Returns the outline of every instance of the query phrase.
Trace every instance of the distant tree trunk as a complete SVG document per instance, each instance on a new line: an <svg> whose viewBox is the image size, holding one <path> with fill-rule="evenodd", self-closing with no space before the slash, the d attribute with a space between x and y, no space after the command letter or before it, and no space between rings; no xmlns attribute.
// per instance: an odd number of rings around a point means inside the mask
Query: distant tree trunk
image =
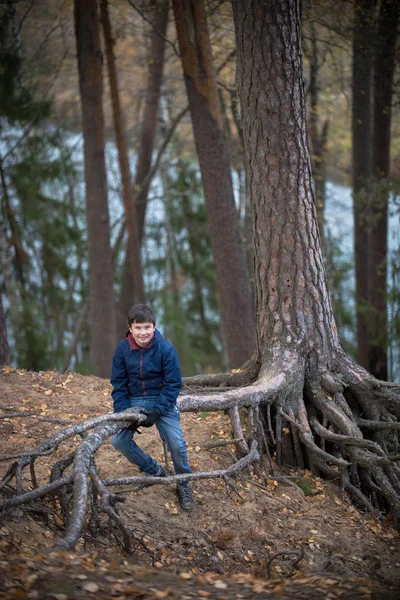
<svg viewBox="0 0 400 600"><path fill-rule="evenodd" d="M10 363L10 355L7 335L7 331L5 315L2 300L2 296L0 292L0 366Z"/></svg>
<svg viewBox="0 0 400 600"><path fill-rule="evenodd" d="M325 229L326 163L328 130L329 124L326 119L321 127L318 114L319 106L319 89L318 74L319 70L318 51L318 47L314 23L312 21L310 25L311 39L310 78L310 111L308 132L311 145L311 156L312 162L318 220L323 250L325 250Z"/></svg>
<svg viewBox="0 0 400 600"><path fill-rule="evenodd" d="M369 332L368 355L368 370L379 379L388 380L387 339L387 242L388 216L388 179L390 172L390 153L392 101L396 43L400 6L398 0L389 0L380 4L374 67L374 107L373 130L372 171L374 186L371 196L371 220L369 238L368 270Z"/></svg>
<svg viewBox="0 0 400 600"><path fill-rule="evenodd" d="M118 154L125 214L125 222L128 235L128 246L129 261L133 283L134 297L134 301L138 303L145 303L145 295L140 248L137 229L137 223L135 211L135 206L133 202L130 170L128 153L118 86L118 81L113 47L114 43L112 32L112 28L110 19L107 0L100 0L100 8L101 20L103 29L112 103L114 124Z"/></svg>
<svg viewBox="0 0 400 600"><path fill-rule="evenodd" d="M234 200L228 151L223 132L223 121L207 26L204 0L173 0L173 6L184 75L189 100L193 129L204 189L212 249L215 265L220 304L222 324L231 368L240 366L251 357L254 347L254 329L253 316L250 298L250 289L243 250L240 239L238 218Z"/></svg>
<svg viewBox="0 0 400 600"><path fill-rule="evenodd" d="M364 367L368 367L368 318L366 313L367 309L368 293L368 191L370 183L372 162L371 151L372 129L372 52L373 48L371 41L374 35L374 22L375 0L356 0L354 7L353 46L353 60L352 77L353 81L352 112L352 133L353 141L352 154L353 174L354 245L355 251L357 344L358 350L358 362Z"/></svg>
<svg viewBox="0 0 400 600"><path fill-rule="evenodd" d="M143 118L140 136L134 189L133 194L139 244L141 244L143 236L148 194L150 182L146 180L151 168L157 128L157 119L163 74L165 46L165 37L167 32L169 5L169 0L161 0L157 2L153 1L154 8L153 29L151 41L151 49L148 64L149 64L147 88ZM119 336L123 335L126 329L126 316L134 298L134 286L128 253L124 263L120 297L117 310L117 329Z"/></svg>
<svg viewBox="0 0 400 600"><path fill-rule="evenodd" d="M89 268L90 288L91 354L93 374L102 377L109 377L112 356L115 345L115 327L112 259L110 240L109 219L107 197L107 187L104 150L104 129L102 99L103 85L102 74L103 56L101 51L97 0L74 0L75 29L77 45L79 80L82 109L82 120L84 140L84 147Z"/></svg>

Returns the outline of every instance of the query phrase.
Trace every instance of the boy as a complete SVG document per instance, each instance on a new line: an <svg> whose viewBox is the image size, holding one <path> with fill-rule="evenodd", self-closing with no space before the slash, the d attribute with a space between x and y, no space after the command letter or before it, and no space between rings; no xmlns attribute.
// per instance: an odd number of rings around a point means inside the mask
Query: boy
<svg viewBox="0 0 400 600"><path fill-rule="evenodd" d="M150 427L155 424L162 440L166 442L171 455L176 474L188 473L192 472L188 462L186 447L180 424L180 412L177 398L182 387L182 381L179 360L175 348L163 338L161 334L155 327L155 316L152 310L144 304L137 304L132 307L128 314L128 331L125 339L117 347L113 357L111 383L113 387L112 395L114 403L114 412L120 412L131 407L138 406L147 418L139 426ZM133 438L138 427L133 426L118 431L112 438L112 445L131 462L139 467L140 471L150 476L165 477L166 473L163 467L137 445ZM189 511L193 509L194 503L189 482L185 482L177 485L178 498L182 509Z"/></svg>

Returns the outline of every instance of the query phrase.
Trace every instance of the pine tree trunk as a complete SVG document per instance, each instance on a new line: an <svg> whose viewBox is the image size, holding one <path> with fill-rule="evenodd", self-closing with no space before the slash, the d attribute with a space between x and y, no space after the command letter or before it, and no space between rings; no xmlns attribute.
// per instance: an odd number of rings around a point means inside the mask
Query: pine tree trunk
<svg viewBox="0 0 400 600"><path fill-rule="evenodd" d="M100 12L105 44L112 103L114 124L120 169L126 228L128 233L128 250L134 294L134 301L138 303L145 303L145 295L140 248L135 207L132 196L131 178L127 146L118 86L118 81L113 47L114 43L107 0L100 0Z"/></svg>
<svg viewBox="0 0 400 600"><path fill-rule="evenodd" d="M314 352L325 356L325 360L340 347L338 340L322 261L315 202L312 188L310 159L308 150L302 72L300 30L290 29L285 38L280 36L288 18L300 21L297 12L300 4L295 0L273 2L268 10L268 27L264 26L260 15L264 12L261 0L253 2L251 7L243 0L234 0L236 36L240 46L238 53L237 80L241 101L246 149L247 174L251 199L255 242L256 303L258 346L262 363L270 364L271 353L287 348L301 350L304 355ZM246 20L243 16L246 4ZM268 129L263 126L267 121Z"/></svg>
<svg viewBox="0 0 400 600"><path fill-rule="evenodd" d="M151 168L157 128L157 119L163 75L165 44L165 38L167 31L169 7L169 0L163 0L154 3L153 30L151 40L151 49L148 63L149 63L148 79L143 118L141 129L133 196L134 208L136 217L138 241L140 246L143 236L149 186L146 180ZM120 338L126 331L126 316L136 296L134 289L134 282L132 276L132 269L130 265L129 254L127 255L124 263L120 297L117 312L117 330Z"/></svg>
<svg viewBox="0 0 400 600"><path fill-rule="evenodd" d="M353 141L352 152L353 174L354 247L355 252L356 300L357 345L358 351L358 362L364 367L368 367L368 317L367 313L368 291L368 200L372 163L371 149L372 133L372 46L371 41L374 35L373 27L375 4L375 0L356 0L354 7L353 52L353 66L352 131Z"/></svg>
<svg viewBox="0 0 400 600"><path fill-rule="evenodd" d="M97 0L74 0L75 29L77 45L79 80L82 109L82 120L84 140L84 148L89 269L90 287L91 353L92 370L95 375L108 378L115 344L114 302L112 256L110 244L110 238L104 146L104 127L102 102L103 84L102 75L103 57L101 52Z"/></svg>
<svg viewBox="0 0 400 600"><path fill-rule="evenodd" d="M371 196L371 228L369 236L368 295L370 313L368 355L368 370L379 379L388 380L387 339L387 242L388 216L388 179L390 172L390 153L392 101L396 43L400 6L398 0L390 0L381 3L378 26L374 71L374 104L372 166L372 172L374 180L374 192Z"/></svg>
<svg viewBox="0 0 400 600"><path fill-rule="evenodd" d="M248 405L247 440L254 438L266 448L275 448L278 463L306 466L333 479L340 478L342 488L348 491L358 504L372 511L374 505L391 511L395 523L400 527L400 470L394 461L398 458L398 420L400 416L400 395L394 390L376 383L374 378L345 355L340 344L332 311L322 259L307 140L301 41L300 0L251 0L233 0L237 48L237 80L241 102L250 198L252 206L255 261L258 356L257 375L252 375L253 364L242 374L219 379L221 383L247 384L241 391L234 389L227 399L235 438L243 437L238 407ZM254 383L249 386L247 377L252 376Z"/></svg>
<svg viewBox="0 0 400 600"><path fill-rule="evenodd" d="M250 289L243 250L240 239L238 218L234 200L229 158L227 146L223 131L223 121L207 26L204 0L173 0L174 14L183 69L191 114L194 135L201 172L206 202L206 206L220 302L221 318L231 368L240 366L251 357L254 347L254 332L253 317L250 299Z"/></svg>

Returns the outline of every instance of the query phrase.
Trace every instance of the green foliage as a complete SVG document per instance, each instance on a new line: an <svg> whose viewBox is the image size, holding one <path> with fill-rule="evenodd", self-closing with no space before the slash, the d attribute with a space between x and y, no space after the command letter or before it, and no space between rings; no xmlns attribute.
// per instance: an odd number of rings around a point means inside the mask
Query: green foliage
<svg viewBox="0 0 400 600"><path fill-rule="evenodd" d="M310 496L314 495L314 492L312 487L312 483L309 479L305 478L300 478L295 480L295 482L302 490L305 496Z"/></svg>

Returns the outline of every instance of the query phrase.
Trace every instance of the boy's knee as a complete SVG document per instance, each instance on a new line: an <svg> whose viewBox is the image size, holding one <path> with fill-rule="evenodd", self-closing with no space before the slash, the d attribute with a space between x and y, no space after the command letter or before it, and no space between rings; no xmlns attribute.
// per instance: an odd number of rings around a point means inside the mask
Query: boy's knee
<svg viewBox="0 0 400 600"><path fill-rule="evenodd" d="M119 433L113 435L111 441L112 445L116 450L121 451L121 450L125 444L124 445L124 441L122 437Z"/></svg>
<svg viewBox="0 0 400 600"><path fill-rule="evenodd" d="M186 444L184 440L176 440L176 439L170 441L170 449L171 453L181 453L179 454L185 453L186 455L187 449Z"/></svg>

